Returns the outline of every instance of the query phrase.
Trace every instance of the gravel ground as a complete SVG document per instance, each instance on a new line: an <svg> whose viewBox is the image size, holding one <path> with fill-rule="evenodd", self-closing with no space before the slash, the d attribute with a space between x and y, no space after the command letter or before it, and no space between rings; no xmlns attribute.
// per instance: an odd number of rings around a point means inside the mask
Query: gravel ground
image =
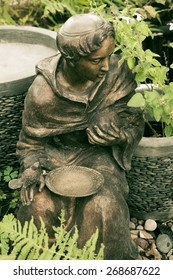
<svg viewBox="0 0 173 280"><path fill-rule="evenodd" d="M168 221L163 222L159 222L151 219L145 220L139 220L135 218L131 217L129 225L132 240L137 244L139 253L139 259L144 260L173 260L173 218L168 220Z"/></svg>

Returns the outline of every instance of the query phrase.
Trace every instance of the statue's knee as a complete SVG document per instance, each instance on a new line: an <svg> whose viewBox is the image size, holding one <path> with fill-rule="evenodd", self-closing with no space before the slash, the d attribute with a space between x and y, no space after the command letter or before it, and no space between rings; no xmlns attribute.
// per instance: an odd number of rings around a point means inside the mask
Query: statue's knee
<svg viewBox="0 0 173 280"><path fill-rule="evenodd" d="M33 217L35 221L40 220L40 217L45 217L47 211L52 213L55 211L55 207L53 202L50 198L50 197L45 194L47 193L42 192L40 193L36 193L34 196L34 198L30 205L21 205L17 213L17 217L22 223L23 225L24 221L28 221Z"/></svg>

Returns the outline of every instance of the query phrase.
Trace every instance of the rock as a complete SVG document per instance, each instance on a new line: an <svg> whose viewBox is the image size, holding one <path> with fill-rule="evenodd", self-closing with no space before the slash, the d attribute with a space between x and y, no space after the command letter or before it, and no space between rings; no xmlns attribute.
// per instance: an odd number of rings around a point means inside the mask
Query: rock
<svg viewBox="0 0 173 280"><path fill-rule="evenodd" d="M139 237L146 239L153 239L153 236L149 233L144 230L142 232L142 229L139 233Z"/></svg>
<svg viewBox="0 0 173 280"><path fill-rule="evenodd" d="M144 224L144 220L138 220L138 225L143 225Z"/></svg>
<svg viewBox="0 0 173 280"><path fill-rule="evenodd" d="M145 222L144 227L145 230L149 231L153 231L157 228L157 224L155 220L151 219L147 219Z"/></svg>
<svg viewBox="0 0 173 280"><path fill-rule="evenodd" d="M170 229L171 229L172 233L173 231L173 224Z"/></svg>
<svg viewBox="0 0 173 280"><path fill-rule="evenodd" d="M170 257L169 255L169 260L173 260L173 255L171 255Z"/></svg>
<svg viewBox="0 0 173 280"><path fill-rule="evenodd" d="M149 245L148 241L142 238L137 238L135 241L135 243L139 246L144 250L148 249Z"/></svg>
<svg viewBox="0 0 173 280"><path fill-rule="evenodd" d="M137 239L137 235L132 233L131 234L131 239L135 241Z"/></svg>
<svg viewBox="0 0 173 280"><path fill-rule="evenodd" d="M138 225L136 228L136 229L141 230L143 230L144 229L142 225Z"/></svg>
<svg viewBox="0 0 173 280"><path fill-rule="evenodd" d="M131 229L135 229L136 227L135 222L134 224L131 220L129 223L129 228Z"/></svg>
<svg viewBox="0 0 173 280"><path fill-rule="evenodd" d="M139 246L136 247L138 247L138 251L139 255L140 253L144 253L145 252L143 248Z"/></svg>
<svg viewBox="0 0 173 280"><path fill-rule="evenodd" d="M173 253L173 249L172 249L167 253L167 257L170 257Z"/></svg>
<svg viewBox="0 0 173 280"><path fill-rule="evenodd" d="M139 230L132 230L130 231L132 235L133 234L137 236L138 236L139 232Z"/></svg>
<svg viewBox="0 0 173 280"><path fill-rule="evenodd" d="M159 251L157 250L156 245L155 243L152 243L151 248L150 250L146 252L146 256L148 257L153 256L154 258L154 260L161 260L162 257Z"/></svg>
<svg viewBox="0 0 173 280"><path fill-rule="evenodd" d="M167 226L169 226L171 228L173 226L172 222L168 222Z"/></svg>
<svg viewBox="0 0 173 280"><path fill-rule="evenodd" d="M131 222L133 222L135 224L139 223L138 222L137 218L133 217L131 218Z"/></svg>
<svg viewBox="0 0 173 280"><path fill-rule="evenodd" d="M170 238L167 234L159 234L157 238L156 239L156 245L158 249L161 253L167 253L171 250L173 246L172 242Z"/></svg>

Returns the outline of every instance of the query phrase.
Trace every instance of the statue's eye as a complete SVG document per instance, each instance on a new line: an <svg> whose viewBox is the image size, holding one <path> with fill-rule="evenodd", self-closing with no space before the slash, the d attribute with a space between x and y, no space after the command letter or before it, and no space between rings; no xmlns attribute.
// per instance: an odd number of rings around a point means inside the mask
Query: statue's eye
<svg viewBox="0 0 173 280"><path fill-rule="evenodd" d="M99 64L101 60L102 59L93 59L92 62L94 64Z"/></svg>

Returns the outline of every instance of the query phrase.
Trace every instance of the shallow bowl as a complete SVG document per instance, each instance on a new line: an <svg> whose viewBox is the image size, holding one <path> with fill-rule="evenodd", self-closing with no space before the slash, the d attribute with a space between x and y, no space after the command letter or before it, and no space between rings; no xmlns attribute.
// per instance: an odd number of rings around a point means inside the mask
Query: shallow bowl
<svg viewBox="0 0 173 280"><path fill-rule="evenodd" d="M104 178L102 174L95 170L90 168L79 166L70 166L66 167L60 168L53 169L55 170L50 171L46 177L46 184L49 189L53 192L60 195L64 196L73 197L83 197L91 195L95 193L102 187L104 182Z"/></svg>

